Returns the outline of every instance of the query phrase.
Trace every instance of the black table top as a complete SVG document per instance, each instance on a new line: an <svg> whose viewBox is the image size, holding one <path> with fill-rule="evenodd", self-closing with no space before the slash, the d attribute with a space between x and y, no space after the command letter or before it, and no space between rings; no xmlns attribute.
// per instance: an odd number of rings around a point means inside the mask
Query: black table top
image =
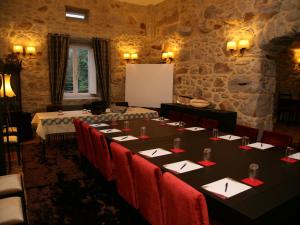
<svg viewBox="0 0 300 225"><path fill-rule="evenodd" d="M300 198L300 163L289 164L281 161L280 158L284 156L284 150L275 147L270 149L264 150L253 149L246 151L239 148L241 144L241 139L233 141L222 140L220 141L213 141L209 139L211 136L211 131L177 131L177 127L166 125L162 126L159 122L150 120L130 120L130 127L133 131L120 133L105 134L110 141L113 137L120 136L127 134L135 136L139 136L140 126L146 126L149 139L120 142L120 144L132 151L134 154L140 151L159 147L168 150L172 148L174 138L181 137L181 148L187 151L183 153L174 154L153 158L145 158L147 159L165 171L163 165L183 160L189 160L196 162L203 160L203 149L209 146L212 150L211 161L216 162L216 165L180 174L175 175L196 189L205 194L210 212L226 219L230 219L230 224L262 224L267 225L271 217L277 222L278 210L282 214L283 212L291 202ZM248 177L248 169L250 163L255 163L259 164L258 178L265 183L261 186L252 188L228 199L222 199L200 187L201 186L223 178L228 177L238 181ZM300 204L290 210L286 210L290 212L294 210L300 212ZM118 129L123 129L123 122L119 120L119 125L114 127Z"/></svg>

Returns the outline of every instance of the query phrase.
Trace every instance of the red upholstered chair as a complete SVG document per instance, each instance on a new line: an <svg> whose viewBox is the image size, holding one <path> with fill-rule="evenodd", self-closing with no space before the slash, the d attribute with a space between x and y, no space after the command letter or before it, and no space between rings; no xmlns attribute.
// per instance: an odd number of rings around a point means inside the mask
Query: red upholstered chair
<svg viewBox="0 0 300 225"><path fill-rule="evenodd" d="M137 155L133 155L132 160L132 165L134 172L134 174L136 189L137 204L140 212L147 221L152 225L163 225L163 219L162 215L160 186L159 185L162 174L160 168L151 163L143 158Z"/></svg>
<svg viewBox="0 0 300 225"><path fill-rule="evenodd" d="M184 113L182 117L182 121L186 123L188 125L194 125L198 124L199 120L199 116L191 114L185 113Z"/></svg>
<svg viewBox="0 0 300 225"><path fill-rule="evenodd" d="M269 131L264 131L262 137L261 142L271 144L275 146L281 147L285 147L284 148L288 146L292 143L292 137L288 135L275 132Z"/></svg>
<svg viewBox="0 0 300 225"><path fill-rule="evenodd" d="M241 125L236 125L236 127L234 133L234 134L243 137L241 136L245 136L249 137L251 143L252 142L256 142L257 140L258 133L258 129L245 126Z"/></svg>
<svg viewBox="0 0 300 225"><path fill-rule="evenodd" d="M73 122L75 127L76 135L77 144L79 152L80 155L86 157L85 143L83 138L81 124L82 122L78 119L74 119Z"/></svg>
<svg viewBox="0 0 300 225"><path fill-rule="evenodd" d="M162 204L164 219L164 225L209 225L209 219L207 207L205 198L202 193L201 193L182 181L170 173L167 172L163 174L161 183L162 197Z"/></svg>
<svg viewBox="0 0 300 225"><path fill-rule="evenodd" d="M201 127L209 129L217 128L218 130L219 125L219 121L213 119L205 118L201 118L199 124Z"/></svg>
<svg viewBox="0 0 300 225"><path fill-rule="evenodd" d="M111 149L114 166L114 172L116 180L117 186L117 190L120 196L130 204L134 207L137 208L136 196L135 189L132 166L132 155L130 151L126 148L118 144L119 143L112 142L110 145Z"/></svg>
<svg viewBox="0 0 300 225"><path fill-rule="evenodd" d="M95 156L94 160L95 164L95 166L105 178L108 182L113 180L113 163L110 154L106 139L104 135L96 129L95 128L91 128L91 135L94 147L95 153L94 151Z"/></svg>
<svg viewBox="0 0 300 225"><path fill-rule="evenodd" d="M86 156L90 163L95 166L95 161L94 163L95 156L94 151L94 147L91 136L90 130L91 128L89 124L85 122L82 122L82 135L84 139L85 144Z"/></svg>
<svg viewBox="0 0 300 225"><path fill-rule="evenodd" d="M168 112L166 116L168 119L175 121L180 121L182 118L182 113L180 112L175 111L172 110L168 111Z"/></svg>

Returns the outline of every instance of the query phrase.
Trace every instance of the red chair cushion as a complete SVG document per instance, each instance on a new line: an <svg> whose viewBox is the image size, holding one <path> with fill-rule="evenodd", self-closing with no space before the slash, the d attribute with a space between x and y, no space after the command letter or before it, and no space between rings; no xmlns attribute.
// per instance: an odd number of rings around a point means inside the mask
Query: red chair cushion
<svg viewBox="0 0 300 225"><path fill-rule="evenodd" d="M217 120L206 118L201 118L200 121L200 123L199 123L201 127L209 129L217 128L216 129L219 127L219 122Z"/></svg>
<svg viewBox="0 0 300 225"><path fill-rule="evenodd" d="M263 134L261 141L261 142L270 144L276 146L285 148L291 144L292 142L292 137L288 135L275 132L268 131L264 131Z"/></svg>
<svg viewBox="0 0 300 225"><path fill-rule="evenodd" d="M133 155L132 162L134 173L136 187L136 191L137 203L139 210L144 217L150 224L155 225L163 225L162 211L161 206L159 184L162 174L159 168L143 158L137 155Z"/></svg>
<svg viewBox="0 0 300 225"><path fill-rule="evenodd" d="M114 179L113 174L113 163L110 154L109 150L105 136L96 129L95 128L91 128L91 135L94 146L95 152L95 156L94 160L95 164L96 167L105 178L107 181L111 181Z"/></svg>
<svg viewBox="0 0 300 225"><path fill-rule="evenodd" d="M201 193L182 181L170 173L165 172L162 177L161 187L162 193L162 205L165 225L209 225L209 220L207 207L205 198L202 193Z"/></svg>
<svg viewBox="0 0 300 225"><path fill-rule="evenodd" d="M258 129L253 128L241 125L236 125L236 128L234 134L243 137L241 136L245 136L249 137L251 143L252 142L256 142L257 140L258 133Z"/></svg>
<svg viewBox="0 0 300 225"><path fill-rule="evenodd" d="M182 119L182 121L186 123L188 125L194 125L198 124L199 120L199 116L186 113L184 113Z"/></svg>
<svg viewBox="0 0 300 225"><path fill-rule="evenodd" d="M81 122L82 123L79 119L74 119L73 121L75 128L76 133L76 137L78 148L80 155L85 156L86 158L86 153L84 140L82 134Z"/></svg>
<svg viewBox="0 0 300 225"><path fill-rule="evenodd" d="M182 113L180 112L175 111L172 110L168 111L168 112L166 116L168 119L175 121L180 121L182 118Z"/></svg>
<svg viewBox="0 0 300 225"><path fill-rule="evenodd" d="M86 153L87 158L92 165L95 166L95 161L94 163L95 156L94 151L94 147L91 136L90 129L91 128L90 125L84 122L82 122L82 135L84 139L85 143L85 147Z"/></svg>
<svg viewBox="0 0 300 225"><path fill-rule="evenodd" d="M118 143L113 142L110 144L114 166L114 172L116 180L118 193L121 197L134 207L137 208L136 198L135 187L133 176L132 163L132 155L130 151L126 148L118 144Z"/></svg>

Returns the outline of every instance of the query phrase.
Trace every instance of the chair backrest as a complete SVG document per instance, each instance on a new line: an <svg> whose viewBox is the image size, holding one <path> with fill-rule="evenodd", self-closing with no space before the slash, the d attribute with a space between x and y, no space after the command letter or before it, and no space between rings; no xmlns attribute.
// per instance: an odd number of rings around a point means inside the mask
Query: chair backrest
<svg viewBox="0 0 300 225"><path fill-rule="evenodd" d="M292 137L289 135L279 133L270 131L264 131L262 137L261 142L271 144L275 146L282 147L284 148L288 146L292 143Z"/></svg>
<svg viewBox="0 0 300 225"><path fill-rule="evenodd" d="M202 193L201 193L182 181L170 173L168 172L163 174L161 182L162 198L162 204L164 219L164 225L209 225L209 220L207 207L205 198Z"/></svg>
<svg viewBox="0 0 300 225"><path fill-rule="evenodd" d="M94 146L92 140L90 131L91 127L88 123L84 122L82 122L82 135L84 139L85 144L86 156L90 163L94 166L95 166L95 161L94 163L95 156L94 151Z"/></svg>
<svg viewBox="0 0 300 225"><path fill-rule="evenodd" d="M213 129L214 128L218 129L219 125L219 121L217 120L206 118L201 118L199 123L201 127L209 129Z"/></svg>
<svg viewBox="0 0 300 225"><path fill-rule="evenodd" d="M94 147L95 153L94 151L95 155L94 161L96 167L105 178L108 182L113 180L113 165L109 150L105 136L95 128L91 128L91 135Z"/></svg>
<svg viewBox="0 0 300 225"><path fill-rule="evenodd" d="M162 215L160 186L159 185L162 174L160 168L141 157L137 155L133 155L132 160L132 167L133 167L136 190L137 205L140 212L147 221L152 225L163 225L163 219Z"/></svg>
<svg viewBox="0 0 300 225"><path fill-rule="evenodd" d="M114 172L116 180L117 186L117 190L120 196L130 204L134 207L137 208L136 197L135 187L133 175L132 164L132 153L126 148L114 142L111 142L110 147L111 147L112 157L114 165Z"/></svg>
<svg viewBox="0 0 300 225"><path fill-rule="evenodd" d="M199 118L200 120L199 116L187 113L184 113L182 117L182 121L186 123L188 125L197 125L199 122Z"/></svg>
<svg viewBox="0 0 300 225"><path fill-rule="evenodd" d="M84 140L82 133L82 129L81 124L82 122L78 119L73 119L73 122L75 127L77 144L79 152L79 153L81 156L85 156L86 157L85 143Z"/></svg>
<svg viewBox="0 0 300 225"><path fill-rule="evenodd" d="M236 125L236 127L234 133L234 134L243 137L241 136L245 136L249 137L251 143L252 142L256 142L257 140L258 133L258 129L245 126L241 125Z"/></svg>
<svg viewBox="0 0 300 225"><path fill-rule="evenodd" d="M182 118L182 113L177 111L169 110L167 113L166 117L169 119L173 120L174 121L180 121Z"/></svg>

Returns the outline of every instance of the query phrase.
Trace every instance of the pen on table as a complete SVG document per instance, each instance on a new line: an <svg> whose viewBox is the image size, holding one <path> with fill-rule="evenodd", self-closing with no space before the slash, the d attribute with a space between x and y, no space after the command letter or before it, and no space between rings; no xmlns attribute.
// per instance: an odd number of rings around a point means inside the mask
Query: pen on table
<svg viewBox="0 0 300 225"><path fill-rule="evenodd" d="M156 150L151 154L153 155L158 151Z"/></svg>
<svg viewBox="0 0 300 225"><path fill-rule="evenodd" d="M225 188L225 192L227 192L228 184L226 181Z"/></svg>
<svg viewBox="0 0 300 225"><path fill-rule="evenodd" d="M111 130L112 129L108 129L107 131L106 129L106 132L110 132Z"/></svg>
<svg viewBox="0 0 300 225"><path fill-rule="evenodd" d="M230 134L229 139L231 139L231 135Z"/></svg>
<svg viewBox="0 0 300 225"><path fill-rule="evenodd" d="M123 140L127 138L129 136L124 136L124 137L120 139Z"/></svg>
<svg viewBox="0 0 300 225"><path fill-rule="evenodd" d="M261 147L263 147L263 143L261 143Z"/></svg>
<svg viewBox="0 0 300 225"><path fill-rule="evenodd" d="M184 163L182 167L179 169L182 170L186 165L186 163Z"/></svg>

